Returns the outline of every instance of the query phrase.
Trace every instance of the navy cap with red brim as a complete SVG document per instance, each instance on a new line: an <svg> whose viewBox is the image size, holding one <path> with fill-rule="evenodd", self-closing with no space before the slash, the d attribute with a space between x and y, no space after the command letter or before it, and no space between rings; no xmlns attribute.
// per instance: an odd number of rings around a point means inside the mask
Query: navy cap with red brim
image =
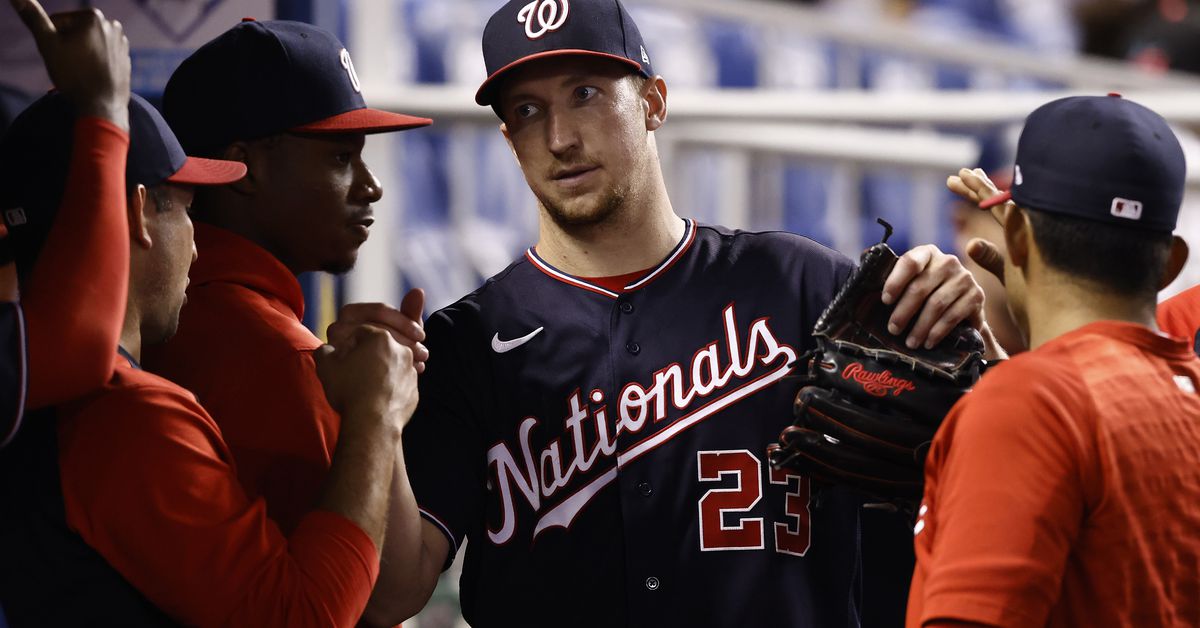
<svg viewBox="0 0 1200 628"><path fill-rule="evenodd" d="M540 0L532 3L527 0L511 0L491 16L484 30L482 48L488 77L478 89L475 100L481 106L494 105L498 79L515 68L534 60L570 55L580 55L613 60L630 66L642 76L654 76L651 62L638 28L619 0Z"/></svg>

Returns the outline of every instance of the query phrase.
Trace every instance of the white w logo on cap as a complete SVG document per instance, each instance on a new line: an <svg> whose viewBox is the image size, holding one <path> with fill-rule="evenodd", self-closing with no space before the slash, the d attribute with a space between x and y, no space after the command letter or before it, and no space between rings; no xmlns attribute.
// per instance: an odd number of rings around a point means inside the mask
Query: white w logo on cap
<svg viewBox="0 0 1200 628"><path fill-rule="evenodd" d="M533 0L522 8L518 13L518 22L525 25L525 31L529 39L538 39L547 33L561 28L566 21L569 11L569 0Z"/></svg>
<svg viewBox="0 0 1200 628"><path fill-rule="evenodd" d="M361 88L359 80L350 56L347 50L343 48L340 52L340 63L345 70L350 80L352 86L355 91L361 94Z"/></svg>

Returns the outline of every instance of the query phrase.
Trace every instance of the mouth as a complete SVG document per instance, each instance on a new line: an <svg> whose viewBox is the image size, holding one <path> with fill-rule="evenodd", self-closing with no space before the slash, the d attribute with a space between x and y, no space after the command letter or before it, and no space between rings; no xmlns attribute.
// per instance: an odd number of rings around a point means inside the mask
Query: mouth
<svg viewBox="0 0 1200 628"><path fill-rule="evenodd" d="M554 182L568 186L576 185L584 181L591 174L599 170L599 166L577 166L575 167L567 168L554 173L551 178Z"/></svg>

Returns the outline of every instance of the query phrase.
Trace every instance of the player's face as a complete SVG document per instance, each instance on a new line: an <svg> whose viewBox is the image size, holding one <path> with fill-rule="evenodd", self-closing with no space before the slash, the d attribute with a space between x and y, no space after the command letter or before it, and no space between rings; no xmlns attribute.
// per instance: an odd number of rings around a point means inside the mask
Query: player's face
<svg viewBox="0 0 1200 628"><path fill-rule="evenodd" d="M197 257L193 236L193 225L188 213L193 199L192 187L164 184L157 188L157 193L148 195L146 208L143 213L146 217L146 228L153 244L151 250L153 257L145 278L145 287L154 296L148 301L156 305L143 313L142 329L143 343L150 344L164 342L174 334L178 326L180 310L186 301L189 269Z"/></svg>
<svg viewBox="0 0 1200 628"><path fill-rule="evenodd" d="M499 108L504 123L503 130L511 144L529 185L550 218L562 226L599 224L625 208L637 206L636 191L649 173L651 153L641 83L622 65L609 60L569 56L532 61L511 72L500 89Z"/></svg>
<svg viewBox="0 0 1200 628"><path fill-rule="evenodd" d="M360 133L329 135L284 134L270 144L258 179L263 223L261 233L261 242L293 272L321 271L343 273L353 268L361 245L367 240L373 220L372 204L382 197L382 187L362 158L365 136Z"/></svg>

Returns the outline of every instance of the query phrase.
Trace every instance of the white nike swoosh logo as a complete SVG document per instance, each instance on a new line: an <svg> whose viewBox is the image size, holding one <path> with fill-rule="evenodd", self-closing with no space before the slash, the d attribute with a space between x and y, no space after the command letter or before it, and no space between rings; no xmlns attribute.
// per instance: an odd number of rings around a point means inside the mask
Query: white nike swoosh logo
<svg viewBox="0 0 1200 628"><path fill-rule="evenodd" d="M514 349L526 343L542 331L545 327L540 327L524 336L510 340L501 340L498 333L494 334L491 344L492 349L497 353L505 353Z"/></svg>

